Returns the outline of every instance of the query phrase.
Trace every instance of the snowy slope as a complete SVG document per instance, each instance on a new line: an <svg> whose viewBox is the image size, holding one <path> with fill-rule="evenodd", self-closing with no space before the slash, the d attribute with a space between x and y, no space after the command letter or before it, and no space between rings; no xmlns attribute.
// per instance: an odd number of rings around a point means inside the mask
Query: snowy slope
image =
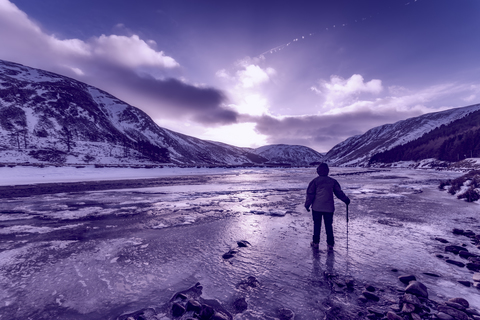
<svg viewBox="0 0 480 320"><path fill-rule="evenodd" d="M476 111L480 110L480 104L470 106L442 111L442 112L431 113L397 122L393 124L388 124L371 129L364 134L351 137L333 147L326 155L324 160L333 164L341 166L366 166L373 155L390 149L396 146L402 145L419 138L425 134L444 124L448 124L458 119L463 118Z"/></svg>
<svg viewBox="0 0 480 320"><path fill-rule="evenodd" d="M308 165L311 163L318 162L322 161L323 155L312 149L304 146L296 145L291 145L278 144L272 145L263 146L254 150L255 153L260 156L269 159L269 162L276 163L288 163L297 164Z"/></svg>
<svg viewBox="0 0 480 320"><path fill-rule="evenodd" d="M171 131L160 127L144 112L99 89L60 75L0 60L0 163L21 163L25 162L38 163L48 162L63 163L100 163L104 164L171 163L182 165L228 165L261 164L270 160L261 156L252 149L236 147L221 143L203 140ZM291 163L297 165L305 163L304 159L297 157L301 163Z"/></svg>

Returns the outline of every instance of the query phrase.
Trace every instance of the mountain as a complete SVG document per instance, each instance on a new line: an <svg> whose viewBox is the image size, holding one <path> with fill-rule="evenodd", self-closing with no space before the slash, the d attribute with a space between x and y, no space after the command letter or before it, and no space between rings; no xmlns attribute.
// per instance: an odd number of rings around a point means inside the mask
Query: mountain
<svg viewBox="0 0 480 320"><path fill-rule="evenodd" d="M480 104L465 107L452 109L428 114L373 128L364 134L351 137L333 147L325 156L325 161L340 166L367 166L373 163L401 161L406 159L413 160L432 158L454 161L460 152L467 154L462 150L471 150L465 144L459 143L467 132L471 140L476 134L478 138L478 120L480 108ZM388 156L396 152L400 154L404 147L412 148L407 153L413 156ZM449 143L458 146L450 150ZM441 147L445 151L440 151ZM381 154L385 154L384 158Z"/></svg>
<svg viewBox="0 0 480 320"><path fill-rule="evenodd" d="M256 153L253 149L236 147L216 142L202 140L159 127L146 113L97 88L64 76L10 62L0 60L0 163L38 163L47 162L76 164L89 163L115 164L156 163L171 163L179 165L223 165L262 164L271 160Z"/></svg>
<svg viewBox="0 0 480 320"><path fill-rule="evenodd" d="M277 144L275 145L271 145L263 146L254 150L255 154L267 159L272 163L295 163L303 165L308 165L312 163L317 163L321 161L324 156L314 150L304 146L296 145L291 145Z"/></svg>

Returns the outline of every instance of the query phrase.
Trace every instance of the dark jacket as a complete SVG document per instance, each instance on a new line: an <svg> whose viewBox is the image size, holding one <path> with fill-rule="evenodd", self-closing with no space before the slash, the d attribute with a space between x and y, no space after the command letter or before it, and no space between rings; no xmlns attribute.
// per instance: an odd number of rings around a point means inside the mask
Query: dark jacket
<svg viewBox="0 0 480 320"><path fill-rule="evenodd" d="M334 212L335 208L333 195L334 195L348 205L350 203L350 199L345 194L342 190L339 183L335 179L328 177L329 169L326 164L322 164L316 169L319 176L311 181L307 189L305 208L309 209L312 205L312 210L324 212Z"/></svg>

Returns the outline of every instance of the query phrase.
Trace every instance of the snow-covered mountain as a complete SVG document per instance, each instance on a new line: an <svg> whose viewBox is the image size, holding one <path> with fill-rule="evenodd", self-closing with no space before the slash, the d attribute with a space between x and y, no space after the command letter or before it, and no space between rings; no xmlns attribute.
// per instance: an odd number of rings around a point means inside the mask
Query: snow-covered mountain
<svg viewBox="0 0 480 320"><path fill-rule="evenodd" d="M203 140L171 131L160 127L144 112L99 89L64 76L10 62L0 60L0 162L17 163L31 162L82 163L124 164L145 163L168 163L192 165L206 164L223 165L262 164L271 160L258 154L252 149L235 147L221 143ZM281 160L298 166L298 162L292 163L290 158ZM305 164L301 155L297 159ZM298 150L297 145L291 147Z"/></svg>
<svg viewBox="0 0 480 320"><path fill-rule="evenodd" d="M256 154L264 158L269 159L269 162L278 163L295 163L303 165L308 165L312 163L316 163L321 161L324 155L321 154L310 148L304 146L296 145L291 145L278 144L272 145L263 146L254 150L255 154Z"/></svg>
<svg viewBox="0 0 480 320"><path fill-rule="evenodd" d="M338 166L368 166L373 156L412 142L440 127L445 127L460 119L466 119L473 114L480 110L480 104L431 113L420 116L373 128L364 134L351 137L333 147L325 156L324 160ZM434 153L430 154L425 154L423 158L434 157Z"/></svg>

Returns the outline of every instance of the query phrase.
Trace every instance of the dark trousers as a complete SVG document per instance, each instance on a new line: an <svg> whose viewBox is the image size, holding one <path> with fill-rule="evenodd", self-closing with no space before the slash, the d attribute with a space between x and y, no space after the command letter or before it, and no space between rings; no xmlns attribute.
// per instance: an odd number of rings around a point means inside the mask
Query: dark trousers
<svg viewBox="0 0 480 320"><path fill-rule="evenodd" d="M314 223L313 243L319 243L320 239L320 234L322 218L323 216L327 238L327 244L333 246L334 244L333 225L332 227L333 219L333 212L321 212L312 210L312 214Z"/></svg>

